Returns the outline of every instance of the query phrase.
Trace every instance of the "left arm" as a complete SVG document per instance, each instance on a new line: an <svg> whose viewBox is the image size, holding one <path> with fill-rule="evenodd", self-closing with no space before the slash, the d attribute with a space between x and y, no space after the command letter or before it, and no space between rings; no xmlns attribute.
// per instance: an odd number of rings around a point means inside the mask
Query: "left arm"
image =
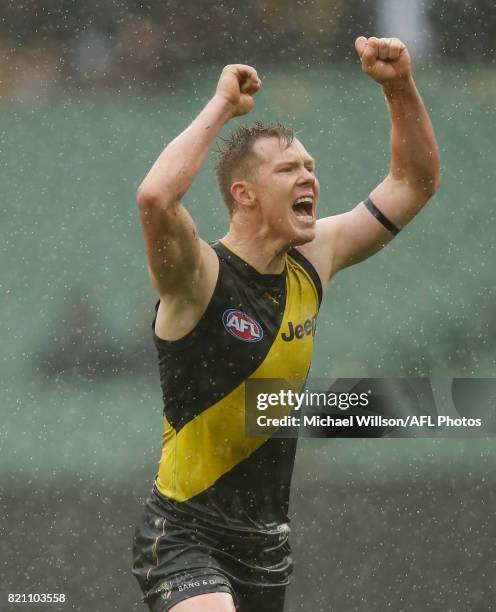
<svg viewBox="0 0 496 612"><path fill-rule="evenodd" d="M370 198L380 212L399 229L403 228L421 209L438 188L440 173L439 151L430 119L412 77L410 56L404 44L397 39L380 39L359 37L354 45L361 59L363 71L381 84L388 104L392 124L391 143L391 160L388 176L370 193ZM341 269L363 260L383 248L394 236L365 206L362 202L349 212L319 220L312 254L326 281Z"/></svg>

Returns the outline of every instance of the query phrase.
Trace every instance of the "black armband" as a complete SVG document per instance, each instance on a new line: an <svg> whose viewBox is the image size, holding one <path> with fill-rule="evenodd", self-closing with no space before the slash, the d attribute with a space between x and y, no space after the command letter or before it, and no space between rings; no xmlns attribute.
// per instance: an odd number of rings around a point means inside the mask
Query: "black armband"
<svg viewBox="0 0 496 612"><path fill-rule="evenodd" d="M370 212L382 225L394 235L397 235L401 230L393 224L375 205L369 196L363 203Z"/></svg>

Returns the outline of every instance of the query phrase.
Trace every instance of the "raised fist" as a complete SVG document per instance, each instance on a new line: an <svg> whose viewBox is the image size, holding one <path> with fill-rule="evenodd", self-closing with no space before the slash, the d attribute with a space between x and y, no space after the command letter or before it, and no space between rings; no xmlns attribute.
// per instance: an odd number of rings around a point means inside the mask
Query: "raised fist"
<svg viewBox="0 0 496 612"><path fill-rule="evenodd" d="M225 66L222 72L216 90L216 96L220 97L229 105L233 117L243 115L251 111L254 105L253 96L257 93L261 86L261 82L255 69L250 66L241 64L234 64Z"/></svg>
<svg viewBox="0 0 496 612"><path fill-rule="evenodd" d="M382 85L408 79L411 77L411 59L405 44L397 38L378 38L374 37L366 38L362 36L356 39L355 46L357 53L361 60L363 72L367 74Z"/></svg>

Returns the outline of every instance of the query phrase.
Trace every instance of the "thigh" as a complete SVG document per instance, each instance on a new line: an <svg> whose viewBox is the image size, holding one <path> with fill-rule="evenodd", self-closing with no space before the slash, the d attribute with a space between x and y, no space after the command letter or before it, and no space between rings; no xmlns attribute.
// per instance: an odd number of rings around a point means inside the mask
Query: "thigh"
<svg viewBox="0 0 496 612"><path fill-rule="evenodd" d="M170 608L170 612L236 612L232 596L226 593L210 593L191 597Z"/></svg>
<svg viewBox="0 0 496 612"><path fill-rule="evenodd" d="M235 608L232 604L234 592L229 581L224 575L214 574L207 568L199 568L186 574L179 574L169 575L165 573L152 584L151 588L143 589L144 596L142 601L147 604L151 612L167 612L171 610L186 612L206 612L211 610L217 612L234 612ZM208 608L201 608L201 602L207 602Z"/></svg>

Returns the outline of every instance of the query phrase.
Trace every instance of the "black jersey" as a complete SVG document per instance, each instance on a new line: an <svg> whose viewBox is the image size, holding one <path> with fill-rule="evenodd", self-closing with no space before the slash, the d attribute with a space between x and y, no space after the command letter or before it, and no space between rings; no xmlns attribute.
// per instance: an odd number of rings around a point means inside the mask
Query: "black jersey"
<svg viewBox="0 0 496 612"><path fill-rule="evenodd" d="M261 274L220 242L212 245L219 259L219 275L210 303L196 327L184 337L175 341L166 341L155 335L164 404L164 424L163 447L159 470L155 483L156 498L165 513L221 539L244 537L248 534L254 545L269 547L287 537L289 493L297 440L245 436L245 383L248 378L306 379L309 370L314 340L315 322L322 295L321 283L314 268L298 250L292 249L288 252L284 271L280 274Z"/></svg>

